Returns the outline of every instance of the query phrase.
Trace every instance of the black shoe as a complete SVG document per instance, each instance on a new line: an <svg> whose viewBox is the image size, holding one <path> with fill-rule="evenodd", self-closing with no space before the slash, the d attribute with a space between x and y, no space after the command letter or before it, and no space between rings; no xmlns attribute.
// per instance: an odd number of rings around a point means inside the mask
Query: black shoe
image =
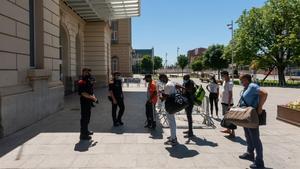
<svg viewBox="0 0 300 169"><path fill-rule="evenodd" d="M88 131L87 135L88 134L89 135L93 135L95 133L92 131Z"/></svg>
<svg viewBox="0 0 300 169"><path fill-rule="evenodd" d="M254 161L254 154L246 153L245 153L241 155L240 154L239 158L245 160Z"/></svg>
<svg viewBox="0 0 300 169"><path fill-rule="evenodd" d="M150 128L152 126L149 124L147 124L143 127L146 128Z"/></svg>
<svg viewBox="0 0 300 169"><path fill-rule="evenodd" d="M250 168L253 169L264 169L265 168L264 164L258 164L254 163L250 165Z"/></svg>
<svg viewBox="0 0 300 169"><path fill-rule="evenodd" d="M120 124L118 122L114 122L113 125L114 127L118 127Z"/></svg>
<svg viewBox="0 0 300 169"><path fill-rule="evenodd" d="M193 134L188 134L183 137L185 138L192 138L196 136Z"/></svg>
<svg viewBox="0 0 300 169"><path fill-rule="evenodd" d="M91 140L92 137L87 135L80 135L80 140Z"/></svg>
<svg viewBox="0 0 300 169"><path fill-rule="evenodd" d="M119 125L123 126L125 124L120 120L118 121Z"/></svg>
<svg viewBox="0 0 300 169"><path fill-rule="evenodd" d="M190 132L188 131L183 131L183 134L188 134Z"/></svg>
<svg viewBox="0 0 300 169"><path fill-rule="evenodd" d="M151 126L151 129L155 129L156 127L156 122L153 122Z"/></svg>

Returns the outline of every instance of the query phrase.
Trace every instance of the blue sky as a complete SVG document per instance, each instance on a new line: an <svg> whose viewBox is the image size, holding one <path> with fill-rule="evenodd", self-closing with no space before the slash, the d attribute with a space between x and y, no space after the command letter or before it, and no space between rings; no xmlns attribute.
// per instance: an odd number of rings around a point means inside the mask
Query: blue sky
<svg viewBox="0 0 300 169"><path fill-rule="evenodd" d="M177 47L180 47L179 54L186 54L188 50L200 47L207 47L213 44L228 44L231 37L231 34L226 25L232 20L236 21L245 9L249 9L253 7L261 7L265 2L265 0L141 0L141 16L132 19L133 47L135 49L150 48L154 47L155 55L160 56L165 60L165 54L168 53L168 65L176 63Z"/></svg>

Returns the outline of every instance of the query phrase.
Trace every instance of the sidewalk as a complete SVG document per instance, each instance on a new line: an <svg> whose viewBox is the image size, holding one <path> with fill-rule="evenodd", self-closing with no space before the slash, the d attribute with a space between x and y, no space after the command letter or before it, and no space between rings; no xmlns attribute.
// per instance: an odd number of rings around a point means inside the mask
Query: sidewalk
<svg viewBox="0 0 300 169"><path fill-rule="evenodd" d="M190 168L188 169L201 168L236 169L247 168L251 163L247 161L240 160L237 156L246 150L243 131L240 127L237 131L237 138L232 140L226 138L220 131L219 122L215 121L218 129L195 129L195 134L197 137L186 144L187 140L183 138L182 129L177 130L179 142L180 144L175 147L166 146L162 144L169 135L169 128L162 129L160 126L156 131L151 133L149 130L143 128L145 120L144 104L145 100L145 88L136 88L133 87L125 89L125 103L126 107L124 119L125 127L112 128L111 111L111 107L106 97L106 89L101 89L97 91L97 95L100 96L100 104L93 110L90 128L95 132L92 142L79 142L79 125L80 113L79 100L77 95L67 96L65 103L65 109L29 127L1 140L0 141L0 168L92 168L96 169L113 168L117 169L122 168L138 169L163 168ZM300 128L276 120L276 105L280 103L285 103L300 96L300 90L296 89L268 88L269 96L268 102L266 106L268 113L268 126L261 128L261 136L264 147L264 157L267 168L279 168L296 169L300 168ZM238 97L239 90L234 90L235 99Z"/></svg>

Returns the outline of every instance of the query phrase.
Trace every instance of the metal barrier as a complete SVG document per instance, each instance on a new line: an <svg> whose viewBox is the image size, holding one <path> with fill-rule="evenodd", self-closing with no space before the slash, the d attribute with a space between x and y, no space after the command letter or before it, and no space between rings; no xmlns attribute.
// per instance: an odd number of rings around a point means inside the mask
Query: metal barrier
<svg viewBox="0 0 300 169"><path fill-rule="evenodd" d="M140 78L125 77L125 79L124 77L122 81L123 83L123 87L147 87L147 83L143 80Z"/></svg>
<svg viewBox="0 0 300 169"><path fill-rule="evenodd" d="M195 115L199 115L203 117L203 121L202 124L204 124L209 127L216 128L216 127L213 120L212 121L212 117L209 116L209 98L210 97L206 96L205 97L201 105L202 106L194 106L193 114ZM168 127L168 121L166 115L167 112L165 111L164 104L161 104L163 105L157 106L156 111L157 117L158 119L161 123L163 127ZM177 115L182 115L186 114L184 110L181 111L177 113L175 114Z"/></svg>

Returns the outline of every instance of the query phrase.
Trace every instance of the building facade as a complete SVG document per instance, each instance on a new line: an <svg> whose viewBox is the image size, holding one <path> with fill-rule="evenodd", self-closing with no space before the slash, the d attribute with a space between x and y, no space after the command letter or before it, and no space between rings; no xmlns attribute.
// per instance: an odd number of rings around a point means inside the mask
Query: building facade
<svg viewBox="0 0 300 169"><path fill-rule="evenodd" d="M154 48L150 48L152 49L134 49L132 53L132 67L133 73L142 73L140 65L142 60L144 56L151 56L153 59L154 55Z"/></svg>
<svg viewBox="0 0 300 169"><path fill-rule="evenodd" d="M204 48L197 48L190 50L187 52L188 60L189 58L189 63L191 63L195 60L202 56L206 51L208 49Z"/></svg>
<svg viewBox="0 0 300 169"><path fill-rule="evenodd" d="M112 66L112 72L116 71L121 72L123 76L131 76L132 74L132 47L131 20L129 17L128 19L124 19L116 20L111 23L112 27L112 34L111 49L112 47L111 54L112 58L111 62Z"/></svg>
<svg viewBox="0 0 300 169"><path fill-rule="evenodd" d="M75 91L76 86L75 83L79 78L83 67L90 67L97 80L97 86L103 86L107 84L112 70L112 53L120 57L120 63L130 62L131 36L131 21L129 18L140 15L140 4L139 0L112 0L102 1L68 0L2 0L0 7L0 81L0 137L6 136L35 122L53 113L63 109L64 103L64 96ZM126 33L122 33L123 39L127 39L128 51L118 53L119 47L112 48L112 22L117 20L128 27ZM119 70L130 73L126 68ZM130 30L130 34L125 34Z"/></svg>

